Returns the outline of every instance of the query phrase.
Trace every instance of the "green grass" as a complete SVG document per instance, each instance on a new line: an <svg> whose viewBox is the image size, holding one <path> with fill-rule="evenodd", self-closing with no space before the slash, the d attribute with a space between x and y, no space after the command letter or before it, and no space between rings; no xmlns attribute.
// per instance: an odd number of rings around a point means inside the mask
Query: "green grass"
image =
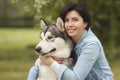
<svg viewBox="0 0 120 80"><path fill-rule="evenodd" d="M38 43L39 39L39 35L40 31L36 29L19 29L15 28L11 29L10 28L4 29L6 28L0 28L0 80L8 80L6 79L13 80L27 80L27 76L30 68L31 67L33 66L35 61L37 57L37 54L36 56L34 48L37 43Z"/></svg>
<svg viewBox="0 0 120 80"><path fill-rule="evenodd" d="M37 43L38 43L39 39L39 30L35 29L32 29L28 28L30 29L24 28L22 29L18 28L20 29L15 28L11 29L12 28L0 28L0 80L27 80L28 73L30 68L33 66L35 61L38 56L35 53L35 52L34 48ZM109 59L109 62L111 67L114 74L115 80L120 80L120 60L119 58L115 59L116 58L112 59Z"/></svg>
<svg viewBox="0 0 120 80"><path fill-rule="evenodd" d="M26 80L27 78L27 77L30 67L34 65L34 62L37 57L37 56L33 50L28 50L30 49L26 50L28 49L24 50L20 50L8 52L2 53L1 57L2 57L0 60L0 73L1 77L0 75L0 80L8 80L6 79L13 80Z"/></svg>
<svg viewBox="0 0 120 80"><path fill-rule="evenodd" d="M39 38L39 30L35 29L25 29L27 28L23 29L15 29L17 28L11 29L10 28L8 29L0 28L0 50L4 50L19 49L23 49L29 45L32 45L38 42Z"/></svg>

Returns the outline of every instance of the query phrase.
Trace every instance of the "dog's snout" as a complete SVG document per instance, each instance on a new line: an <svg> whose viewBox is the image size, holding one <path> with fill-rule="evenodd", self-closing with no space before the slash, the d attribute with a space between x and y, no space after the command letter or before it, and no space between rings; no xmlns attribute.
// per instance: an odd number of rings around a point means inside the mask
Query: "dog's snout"
<svg viewBox="0 0 120 80"><path fill-rule="evenodd" d="M36 47L35 50L39 53L41 51L41 47Z"/></svg>

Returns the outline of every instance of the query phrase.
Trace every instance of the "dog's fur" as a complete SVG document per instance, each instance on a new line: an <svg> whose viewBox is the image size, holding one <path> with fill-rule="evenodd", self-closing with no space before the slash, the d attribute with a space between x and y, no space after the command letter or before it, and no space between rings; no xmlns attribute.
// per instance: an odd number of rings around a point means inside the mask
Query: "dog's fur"
<svg viewBox="0 0 120 80"><path fill-rule="evenodd" d="M42 30L40 35L40 39L41 39L37 46L35 47L37 48L35 48L38 54L44 56L52 56L58 58L66 58L66 61L63 63L66 65L71 65L71 60L67 59L70 57L71 52L73 48L73 43L71 39L66 33L65 29L64 28L64 24L61 18L58 17L56 23L57 24L52 24L48 25L45 21L46 20L41 19L41 28ZM40 65L39 69L39 73L38 80L57 80L57 76L55 72L48 66L42 65Z"/></svg>

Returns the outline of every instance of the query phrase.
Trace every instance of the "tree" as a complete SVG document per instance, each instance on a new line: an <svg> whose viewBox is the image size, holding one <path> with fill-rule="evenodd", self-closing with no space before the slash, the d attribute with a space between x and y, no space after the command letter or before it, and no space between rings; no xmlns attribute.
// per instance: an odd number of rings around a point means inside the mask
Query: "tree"
<svg viewBox="0 0 120 80"><path fill-rule="evenodd" d="M99 37L103 44L106 49L107 54L109 53L110 56L113 55L111 56L119 54L120 50L119 49L120 47L118 43L120 43L120 34L119 36L120 26L119 24L120 20L120 8L119 10L120 1L118 0L108 0L110 1L102 0L74 0L75 1L73 2L79 1L85 5L88 9L90 13L92 21L92 25L91 27L98 37ZM32 0L22 0L26 6L27 4L32 10L30 11L33 11L35 15L35 20L37 20L38 21L37 24L39 25L39 18L43 18L47 20L48 22L52 22L52 24L55 20L58 15L59 17L59 13L63 6L69 2L73 1L73 0L55 0L57 1L51 0L35 0L35 2ZM15 1L17 0L13 0Z"/></svg>

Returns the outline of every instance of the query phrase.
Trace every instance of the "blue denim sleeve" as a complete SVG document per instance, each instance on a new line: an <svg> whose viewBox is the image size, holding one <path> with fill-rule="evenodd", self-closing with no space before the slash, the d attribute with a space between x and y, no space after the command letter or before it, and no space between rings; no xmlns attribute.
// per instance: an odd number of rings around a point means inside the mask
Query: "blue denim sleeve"
<svg viewBox="0 0 120 80"><path fill-rule="evenodd" d="M90 43L86 44L84 47L83 46L81 50L79 46L78 48L78 52L76 52L82 54L79 56L77 61L74 67L73 66L73 70L69 69L70 68L65 68L65 66L61 66L58 68L60 68L58 72L59 72L58 76L58 80L62 80L60 79L65 80L84 80L85 78L88 74L92 68L92 67L96 60L99 54L99 48L97 44L95 43ZM64 69L64 71L62 70L60 69Z"/></svg>
<svg viewBox="0 0 120 80"><path fill-rule="evenodd" d="M39 59L37 59L34 66L30 69L28 76L28 80L37 80L39 67L40 65L39 63Z"/></svg>
<svg viewBox="0 0 120 80"><path fill-rule="evenodd" d="M30 69L29 73L28 78L28 80L37 80L37 72L35 68L35 66L34 66Z"/></svg>

